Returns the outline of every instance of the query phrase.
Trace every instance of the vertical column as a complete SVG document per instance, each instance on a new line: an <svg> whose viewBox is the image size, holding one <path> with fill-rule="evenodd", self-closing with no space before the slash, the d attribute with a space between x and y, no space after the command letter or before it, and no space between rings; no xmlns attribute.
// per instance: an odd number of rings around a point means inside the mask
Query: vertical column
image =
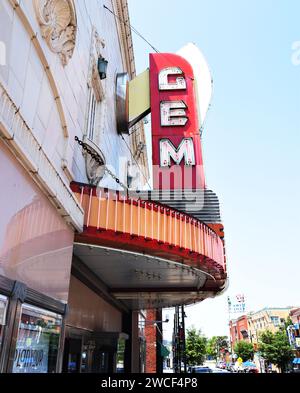
<svg viewBox="0 0 300 393"><path fill-rule="evenodd" d="M147 314L145 322L145 326L146 348L146 373L157 373L157 352L156 348L157 344L156 330L156 326L154 321L156 321L156 310L154 309L147 310Z"/></svg>

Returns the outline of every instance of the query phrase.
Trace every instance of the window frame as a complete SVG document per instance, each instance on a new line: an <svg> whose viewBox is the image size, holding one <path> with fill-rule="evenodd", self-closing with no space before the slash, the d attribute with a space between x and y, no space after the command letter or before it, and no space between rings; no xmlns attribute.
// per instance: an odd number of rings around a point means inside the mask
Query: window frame
<svg viewBox="0 0 300 393"><path fill-rule="evenodd" d="M25 328L21 326L22 324L22 316L27 312L29 316L32 316L36 318L43 318L47 317L54 318L56 322L58 321L60 322L59 327L57 347L55 362L54 369L56 373L57 367L60 355L60 351L63 328L64 319L62 315L46 309L42 307L35 306L29 303L24 303L21 304L20 318L18 322L18 327L16 337L16 342L15 353L16 353L20 335L20 330ZM15 361L14 359L11 372L15 374L14 367ZM49 354L50 342L49 345L48 350L48 354L47 363L49 360ZM41 335L45 333L41 327L40 334ZM36 373L37 371L32 370L27 373ZM52 372L47 367L47 373ZM36 330L34 329L27 329L33 332ZM40 329L36 329L37 331ZM26 365L26 360L25 363ZM41 372L44 373L46 372Z"/></svg>
<svg viewBox="0 0 300 393"><path fill-rule="evenodd" d="M0 318L0 352L1 354L2 345L2 341L4 333L4 327L6 326L6 322L7 314L9 303L9 299L7 296L0 294L0 302L3 302L4 306L4 310L2 320Z"/></svg>

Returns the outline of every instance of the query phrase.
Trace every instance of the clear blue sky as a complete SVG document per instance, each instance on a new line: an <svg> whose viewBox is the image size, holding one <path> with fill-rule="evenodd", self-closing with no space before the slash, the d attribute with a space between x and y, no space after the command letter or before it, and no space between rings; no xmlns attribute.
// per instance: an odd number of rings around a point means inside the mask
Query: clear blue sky
<svg viewBox="0 0 300 393"><path fill-rule="evenodd" d="M228 292L217 298L186 309L188 325L194 325L209 336L228 333L226 298L241 292L245 294L248 310L255 310L267 306L300 305L300 183L299 179L300 159L300 67L292 64L292 44L300 39L300 2L296 0L184 0L128 0L132 25L141 33L161 52L175 52L190 41L196 43L204 54L212 71L214 82L214 94L203 136L204 163L208 187L214 190L220 198L225 233L230 282ZM148 54L152 49L133 33L137 71L141 72L148 67Z"/></svg>

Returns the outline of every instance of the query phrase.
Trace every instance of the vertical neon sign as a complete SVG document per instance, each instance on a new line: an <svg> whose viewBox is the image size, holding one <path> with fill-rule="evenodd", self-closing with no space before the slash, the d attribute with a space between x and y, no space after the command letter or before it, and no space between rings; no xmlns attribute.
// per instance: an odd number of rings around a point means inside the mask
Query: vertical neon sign
<svg viewBox="0 0 300 393"><path fill-rule="evenodd" d="M182 57L174 54L162 54L150 54L150 82L153 164L153 177L154 189L198 189L204 188L205 184L198 120L196 105L193 70L189 63Z"/></svg>

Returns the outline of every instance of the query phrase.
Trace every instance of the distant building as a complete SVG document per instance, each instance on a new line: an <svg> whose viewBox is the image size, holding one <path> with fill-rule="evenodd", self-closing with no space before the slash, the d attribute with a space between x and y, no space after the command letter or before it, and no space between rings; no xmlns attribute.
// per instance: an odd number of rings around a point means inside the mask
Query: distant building
<svg viewBox="0 0 300 393"><path fill-rule="evenodd" d="M267 308L264 308L258 311L250 312L235 319L230 320L230 335L232 346L233 348L237 341L245 340L253 343L255 348L257 346L259 337L260 334L265 331L268 330L272 332L276 332L280 327L283 327L285 322L290 315L293 310L300 310L292 307L287 307L283 308L277 307L271 307ZM295 313L295 319L297 314Z"/></svg>
<svg viewBox="0 0 300 393"><path fill-rule="evenodd" d="M253 343L255 351L258 349L259 335L268 330L274 333L279 330L279 328L283 327L288 317L293 315L294 319L298 317L300 321L300 308L296 309L292 307L286 307L282 308L278 307L268 307L254 312L250 312L235 319L230 320L229 324L230 328L230 336L232 353L236 343L239 341L247 341ZM268 364L260 357L259 352L255 352L254 359L253 359L260 372L267 372ZM299 359L299 365L300 363L300 353L297 352L295 359ZM272 370L278 371L276 367L272 366ZM298 310L298 312L293 313L294 310ZM299 321L298 323L298 329L299 327ZM300 341L299 346L300 348Z"/></svg>
<svg viewBox="0 0 300 393"><path fill-rule="evenodd" d="M289 338L290 343L294 350L295 354L293 361L293 364L294 368L300 368L300 308L295 308L290 311L290 315L289 315L292 321L292 325L288 326L287 331Z"/></svg>
<svg viewBox="0 0 300 393"><path fill-rule="evenodd" d="M251 342L256 346L258 343L259 335L263 332L267 330L274 332L278 331L280 327L283 327L285 322L289 316L290 312L293 307L286 307L282 308L276 307L271 307L269 308L265 308L256 312L252 312L248 313L249 337Z"/></svg>
<svg viewBox="0 0 300 393"><path fill-rule="evenodd" d="M249 330L248 325L248 320L247 315L243 315L238 318L233 320L230 320L230 329L231 347L234 348L234 346L238 341L245 340L249 341L249 337L248 330Z"/></svg>

